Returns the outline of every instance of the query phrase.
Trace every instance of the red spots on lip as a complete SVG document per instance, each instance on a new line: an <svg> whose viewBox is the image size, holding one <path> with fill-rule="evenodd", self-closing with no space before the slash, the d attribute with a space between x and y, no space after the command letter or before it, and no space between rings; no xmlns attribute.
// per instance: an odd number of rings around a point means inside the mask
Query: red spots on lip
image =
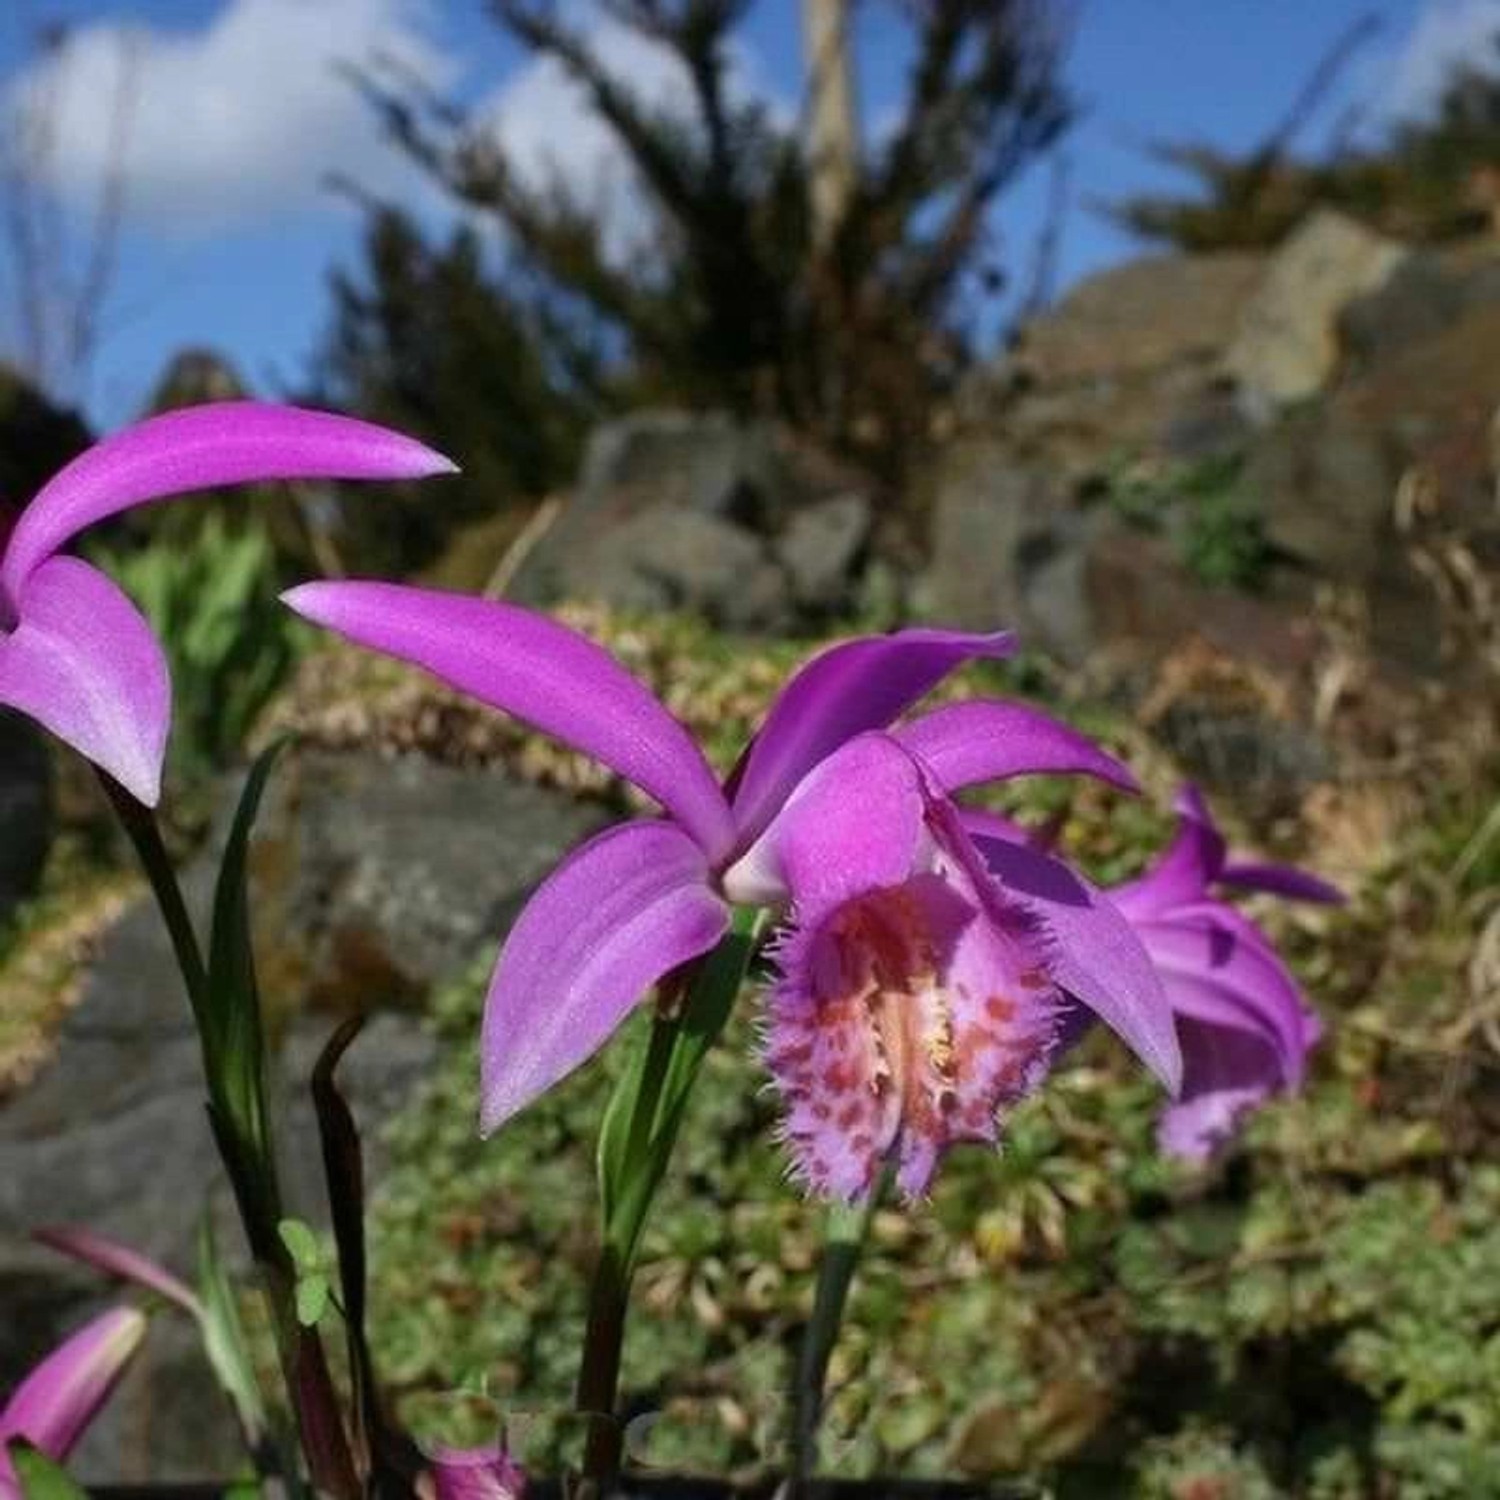
<svg viewBox="0 0 1500 1500"><path fill-rule="evenodd" d="M888 1161L895 1165L901 1190L911 1199L924 1195L943 1152L960 1141L994 1143L999 1114L1040 1070L1052 1037L1052 1002L1028 980L1043 974L1028 936L989 925L977 902L966 901L945 875L917 875L899 887L870 892L838 908L816 932L796 934L782 949L782 977L769 996L769 1032L764 1055L785 1107L784 1133L794 1152L794 1169L816 1192L853 1201L866 1195Z"/></svg>

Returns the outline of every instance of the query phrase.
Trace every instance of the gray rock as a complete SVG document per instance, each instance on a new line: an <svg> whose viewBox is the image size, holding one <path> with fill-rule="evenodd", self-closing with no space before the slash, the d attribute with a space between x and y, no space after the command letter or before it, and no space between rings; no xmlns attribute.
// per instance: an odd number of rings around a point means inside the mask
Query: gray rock
<svg viewBox="0 0 1500 1500"><path fill-rule="evenodd" d="M922 590L923 612L956 628L991 629L1016 623L1022 603L1018 563L1025 542L1043 551L1061 508L1051 487L1040 471L1020 465L1003 441L980 438L956 444L942 456L935 484L931 559Z"/></svg>
<svg viewBox="0 0 1500 1500"><path fill-rule="evenodd" d="M30 721L8 710L0 709L0 828L5 832L0 844L0 924L36 889L50 844L53 824L51 766L43 736Z"/></svg>
<svg viewBox="0 0 1500 1500"><path fill-rule="evenodd" d="M1350 301L1339 319L1338 334L1346 364L1355 372L1364 371L1410 347L1436 337L1479 308L1500 303L1500 260L1464 261L1423 249L1409 254L1380 288Z"/></svg>
<svg viewBox="0 0 1500 1500"><path fill-rule="evenodd" d="M568 596L642 611L671 609L695 612L718 625L744 629L769 629L786 624L792 608L790 583L764 541L728 520L665 503L645 510L582 545L570 559Z"/></svg>
<svg viewBox="0 0 1500 1500"><path fill-rule="evenodd" d="M558 520L535 549L512 584L512 594L527 603L544 604L563 598L593 598L627 606L660 607L664 590L614 556L618 539L635 553L649 545L653 534L676 530L675 518L694 517L682 526L718 523L717 538L770 533L804 497L792 468L769 426L739 423L724 413L643 412L599 427L591 437L575 491ZM697 556L701 526L684 545Z"/></svg>
<svg viewBox="0 0 1500 1500"><path fill-rule="evenodd" d="M418 1002L438 979L473 959L481 944L503 930L526 893L555 864L560 854L600 825L604 811L514 780L498 769L465 770L420 758L310 752L286 763L274 781L258 825L254 870L259 885L256 905L258 956L265 989L287 1010L322 1008L344 1013Z"/></svg>
<svg viewBox="0 0 1500 1500"><path fill-rule="evenodd" d="M818 503L795 514L779 542L777 553L790 577L793 594L799 607L820 614L837 612L848 604L858 560L870 537L874 517L869 500L861 493L846 493Z"/></svg>
<svg viewBox="0 0 1500 1500"><path fill-rule="evenodd" d="M1052 386L1079 381L1117 380L1168 365L1220 359L1236 333L1241 312L1264 272L1264 256L1242 252L1226 252L1204 256L1160 255L1135 260L1088 278L1024 330L1011 363L1039 384Z"/></svg>
<svg viewBox="0 0 1500 1500"><path fill-rule="evenodd" d="M601 427L593 434L575 493L509 585L512 596L542 607L566 599L590 600L640 610L686 609L730 628L779 629L792 624L797 608L785 552L778 555L775 543L803 511L848 490L850 477L838 465L786 438L766 424L743 424L723 414L647 412ZM845 507L823 550L832 551L855 526Z"/></svg>
<svg viewBox="0 0 1500 1500"><path fill-rule="evenodd" d="M1356 298L1384 286L1409 254L1406 247L1333 210L1321 209L1310 215L1278 248L1257 291L1245 307L1239 331L1226 356L1226 369L1237 380L1248 412L1259 418L1322 391L1333 376L1339 363L1338 322L1345 308Z"/></svg>

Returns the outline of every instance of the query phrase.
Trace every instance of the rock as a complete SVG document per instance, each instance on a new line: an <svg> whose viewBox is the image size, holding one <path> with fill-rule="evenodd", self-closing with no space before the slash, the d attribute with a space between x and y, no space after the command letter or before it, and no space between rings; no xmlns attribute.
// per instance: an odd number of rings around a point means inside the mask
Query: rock
<svg viewBox="0 0 1500 1500"><path fill-rule="evenodd" d="M4 924L20 902L36 891L51 840L53 821L51 761L43 736L31 721L11 711L0 709L0 826L5 832L0 844L0 927Z"/></svg>
<svg viewBox="0 0 1500 1500"><path fill-rule="evenodd" d="M777 556L776 541L801 511L850 490L850 476L841 466L802 448L766 424L742 424L723 414L647 412L600 427L591 439L576 492L513 579L510 593L522 602L543 606L570 599L644 610L671 608L693 611L730 628L781 629L791 625L798 610L789 571Z"/></svg>
<svg viewBox="0 0 1500 1500"><path fill-rule="evenodd" d="M1039 387L1089 380L1118 381L1139 372L1190 362L1218 361L1234 337L1242 311L1264 272L1264 257L1247 252L1224 252L1205 256L1162 255L1139 259L1090 277L1025 329L1011 361Z"/></svg>
<svg viewBox="0 0 1500 1500"><path fill-rule="evenodd" d="M777 546L777 555L789 575L794 598L805 611L823 614L835 614L847 605L860 554L868 542L874 521L869 500L862 494L854 492L832 497L800 511L793 517Z"/></svg>
<svg viewBox="0 0 1500 1500"><path fill-rule="evenodd" d="M1021 464L1002 440L978 438L955 444L939 458L932 505L933 522L931 558L921 591L921 608L928 616L954 628L982 630L1019 625L1022 595L1019 560L1025 543L1031 541L1033 555L1047 552L1046 540L1065 507L1040 471Z"/></svg>
<svg viewBox="0 0 1500 1500"><path fill-rule="evenodd" d="M1258 499L1268 541L1313 576L1355 582L1369 576L1389 540L1391 505L1402 467L1385 431L1333 417L1324 409L1313 409L1286 419L1256 443L1247 458L1243 484Z"/></svg>
<svg viewBox="0 0 1500 1500"><path fill-rule="evenodd" d="M1346 367L1361 373L1442 333L1476 310L1500 302L1500 259L1492 257L1478 260L1424 250L1409 253L1380 288L1351 300L1339 318L1338 335Z"/></svg>
<svg viewBox="0 0 1500 1500"><path fill-rule="evenodd" d="M310 752L273 786L253 856L253 873L271 931L259 936L263 991L282 1037L271 1079L289 1207L302 1218L326 1218L306 1077L334 1022L328 1015L287 1015L286 1000L364 1008L415 997L497 940L528 889L602 814L557 795L512 783L496 770L470 772L365 754L335 759ZM204 1111L198 1045L166 938L154 909L141 902L106 934L79 1004L63 1024L54 1058L31 1085L0 1109L0 1268L0 1390L101 1303L99 1281L15 1235L44 1223L79 1223L128 1242L182 1272L191 1272L198 1223L219 1170ZM224 1456L238 1451L222 1403L187 1334L163 1317L150 1332L147 1353L81 1451L79 1473L119 1483L201 1477L224 1471ZM357 1118L373 1126L408 1097L434 1062L434 1043L415 1014L379 1013L348 1055L340 1075ZM189 900L202 923L213 872L203 860L184 877ZM378 1131L365 1131L372 1176L380 1174ZM227 1249L240 1244L226 1213L221 1239Z"/></svg>
<svg viewBox="0 0 1500 1500"><path fill-rule="evenodd" d="M719 517L663 504L639 512L576 549L570 556L563 593L568 598L638 611L683 610L697 613L715 624L735 628L772 628L785 624L791 609L790 581L773 560L766 544L749 532Z"/></svg>
<svg viewBox="0 0 1500 1500"><path fill-rule="evenodd" d="M1321 209L1309 216L1278 248L1257 291L1244 308L1240 328L1226 356L1226 368L1238 383L1247 410L1258 419L1324 390L1339 363L1338 323L1342 312L1354 299L1384 286L1409 254L1404 246L1333 210Z"/></svg>
<svg viewBox="0 0 1500 1500"><path fill-rule="evenodd" d="M1261 501L1268 540L1308 578L1332 581L1359 592L1365 599L1372 647L1380 661L1421 675L1447 669L1443 606L1431 580L1412 561L1412 539L1397 526L1397 491L1423 493L1427 521L1478 559L1496 555L1500 534L1494 503L1496 475L1495 416L1500 404L1500 303L1472 306L1447 327L1382 357L1370 370L1338 387L1325 401L1291 415L1256 439L1246 460L1245 487Z"/></svg>
<svg viewBox="0 0 1500 1500"><path fill-rule="evenodd" d="M410 756L389 759L373 752L335 755L313 750L291 761L273 783L259 823L255 854L259 959L266 992L295 1013L314 1006L344 1013L418 1002L436 981L466 963L507 924L525 895L566 851L605 821L605 811L509 778L499 769L465 770Z"/></svg>

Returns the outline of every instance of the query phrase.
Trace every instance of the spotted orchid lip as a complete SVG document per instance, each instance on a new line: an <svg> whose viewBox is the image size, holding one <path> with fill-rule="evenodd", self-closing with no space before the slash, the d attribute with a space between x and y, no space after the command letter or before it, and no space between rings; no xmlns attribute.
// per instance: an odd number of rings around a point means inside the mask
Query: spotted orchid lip
<svg viewBox="0 0 1500 1500"><path fill-rule="evenodd" d="M841 905L815 929L789 941L781 956L781 978L768 999L769 1028L764 1058L785 1106L783 1130L798 1175L820 1195L854 1201L868 1196L887 1162L895 1164L898 1189L910 1200L925 1196L943 1154L958 1143L993 1144L1002 1112L1033 1084L1052 1049L1057 995L1043 968L1043 955L1020 924L1007 934L990 921L957 870L919 872L898 886L878 888Z"/></svg>

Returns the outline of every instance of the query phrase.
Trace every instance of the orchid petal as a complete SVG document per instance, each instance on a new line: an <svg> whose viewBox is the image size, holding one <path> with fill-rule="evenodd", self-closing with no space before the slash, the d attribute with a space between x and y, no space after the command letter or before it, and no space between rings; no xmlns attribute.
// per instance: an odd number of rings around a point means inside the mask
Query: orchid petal
<svg viewBox="0 0 1500 1500"><path fill-rule="evenodd" d="M1246 1113L1283 1088L1286 1081L1275 1051L1264 1039L1239 1030L1218 1027L1185 1017L1179 1023L1185 1063L1184 1085L1180 1098L1165 1109L1158 1127L1158 1143L1164 1152L1197 1162L1203 1161L1231 1138Z"/></svg>
<svg viewBox="0 0 1500 1500"><path fill-rule="evenodd" d="M1175 804L1180 820L1172 842L1161 857L1139 877L1111 889L1111 900L1132 918L1138 920L1164 910L1201 900L1223 871L1226 855L1226 843L1196 788L1187 785L1179 793Z"/></svg>
<svg viewBox="0 0 1500 1500"><path fill-rule="evenodd" d="M894 737L919 757L941 787L950 792L974 785L1026 774L1080 774L1094 777L1132 793L1140 789L1129 769L1083 734L1037 710L1019 703L976 700L943 706L893 731Z"/></svg>
<svg viewBox="0 0 1500 1500"><path fill-rule="evenodd" d="M194 1292L181 1280L149 1257L97 1233L78 1227L60 1226L43 1228L33 1231L33 1238L59 1253L160 1295L197 1319L204 1317L203 1307Z"/></svg>
<svg viewBox="0 0 1500 1500"><path fill-rule="evenodd" d="M536 891L515 922L502 950L488 995L481 1039L481 1130L489 1133L594 1053L656 982L671 970L711 949L726 929L729 912L709 886L709 869L702 850L677 825L656 820L631 822L607 830L571 853Z"/></svg>
<svg viewBox="0 0 1500 1500"><path fill-rule="evenodd" d="M1002 658L1012 653L1016 642L1008 632L980 635L925 629L915 629L843 643L821 653L794 675L778 697L735 777L734 812L743 846L762 831L780 805L807 773L839 746L864 731L883 729L963 662L976 657Z"/></svg>
<svg viewBox="0 0 1500 1500"><path fill-rule="evenodd" d="M0 566L0 595L18 607L28 579L43 562L86 526L126 509L179 494L242 483L297 479L414 479L454 471L454 464L419 442L362 421L322 412L247 401L215 403L187 408L152 418L92 447L61 470L32 500L17 522Z"/></svg>
<svg viewBox="0 0 1500 1500"><path fill-rule="evenodd" d="M516 717L599 760L659 801L713 859L725 852L733 836L729 811L711 769L689 734L655 697L602 648L568 628L514 605L376 581L305 584L281 596L293 611L361 645L420 666L464 693Z"/></svg>
<svg viewBox="0 0 1500 1500"><path fill-rule="evenodd" d="M145 1335L146 1316L137 1309L121 1307L104 1312L71 1335L27 1375L0 1413L0 1481L15 1482L12 1468L4 1453L7 1442L21 1437L52 1459L64 1460L114 1388Z"/></svg>
<svg viewBox="0 0 1500 1500"><path fill-rule="evenodd" d="M1060 861L1044 853L1011 842L981 838L976 842L986 867L1008 896L1017 900L1039 921L1054 943L1048 969L1057 986L1090 1008L1122 1038L1172 1093L1178 1092L1183 1065L1171 1007L1150 957L1132 926L1110 900Z"/></svg>
<svg viewBox="0 0 1500 1500"><path fill-rule="evenodd" d="M1220 882L1243 891L1270 894L1287 899L1326 904L1343 904L1347 897L1335 886L1308 872L1292 866L1252 862L1232 862L1225 864L1219 875Z"/></svg>
<svg viewBox="0 0 1500 1500"><path fill-rule="evenodd" d="M760 838L724 875L723 888L731 900L743 904L774 904L791 894L797 903L799 921L808 922L824 909L880 886L897 884L909 875L924 836L924 789L920 771L910 755L888 735L862 734L820 763L797 787Z"/></svg>
<svg viewBox="0 0 1500 1500"><path fill-rule="evenodd" d="M986 809L958 806L956 810L960 824L972 839L985 838L1004 840L1046 849L1049 845L1037 842L1039 836L1045 837L1049 827L1045 823L1038 828L1030 828L1007 816Z"/></svg>
<svg viewBox="0 0 1500 1500"><path fill-rule="evenodd" d="M75 558L59 557L45 561L28 582L24 617L12 633L0 635L0 702L25 712L121 783L138 800L153 807L157 801L170 716L170 687L165 659L148 623L123 593L101 572Z"/></svg>
<svg viewBox="0 0 1500 1500"><path fill-rule="evenodd" d="M1294 980L1264 934L1243 914L1222 903L1210 901L1174 910L1168 918L1138 924L1137 931L1161 974L1175 1010L1218 1025L1267 1034L1287 1060L1288 1070L1300 1079L1307 1042L1307 1017L1311 1014Z"/></svg>

